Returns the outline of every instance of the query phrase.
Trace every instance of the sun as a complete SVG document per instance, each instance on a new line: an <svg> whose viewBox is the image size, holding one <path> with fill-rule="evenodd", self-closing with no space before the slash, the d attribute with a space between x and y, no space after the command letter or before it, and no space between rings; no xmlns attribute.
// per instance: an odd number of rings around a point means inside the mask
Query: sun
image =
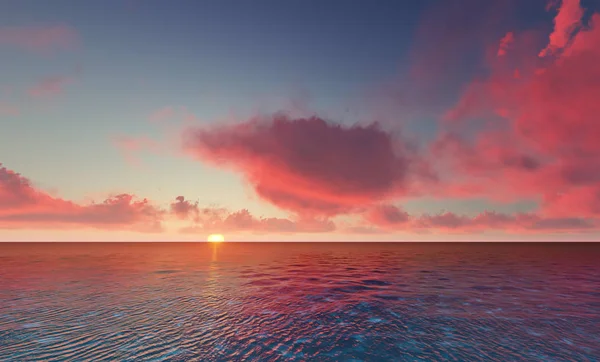
<svg viewBox="0 0 600 362"><path fill-rule="evenodd" d="M212 234L208 236L207 241L210 242L218 243L219 242L223 242L224 240L224 236L221 234Z"/></svg>

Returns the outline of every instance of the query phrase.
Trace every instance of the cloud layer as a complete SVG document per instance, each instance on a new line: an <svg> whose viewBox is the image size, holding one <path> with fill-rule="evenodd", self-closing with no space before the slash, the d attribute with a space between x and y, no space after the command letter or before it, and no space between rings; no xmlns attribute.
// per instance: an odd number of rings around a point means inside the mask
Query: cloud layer
<svg viewBox="0 0 600 362"><path fill-rule="evenodd" d="M595 230L600 225L596 219L567 217L559 218L545 218L537 214L525 213L519 213L515 215L504 214L491 211L486 211L473 216L462 215L451 212L443 212L436 214L427 214L412 216L394 205L380 205L375 208L365 215L365 227L376 227L383 231L397 231L423 233L431 231L449 233L478 233L488 231L501 231L514 234L535 233L540 232L544 233L571 232L583 232Z"/></svg>
<svg viewBox="0 0 600 362"><path fill-rule="evenodd" d="M331 232L335 230L336 226L332 221L321 218L303 218L301 217L293 219L268 217L255 217L246 209L233 212L218 208L200 208L197 202L193 203L185 199L185 196L178 196L175 202L171 203L170 210L179 219L192 221L191 225L180 230L185 233L209 233L226 231L233 232L276 233L312 233Z"/></svg>
<svg viewBox="0 0 600 362"><path fill-rule="evenodd" d="M146 199L138 200L131 194L121 194L108 198L101 203L84 205L54 197L43 191L36 189L27 178L4 167L0 163L0 228L67 228L90 227L117 230L154 231L160 231L163 212L153 205Z"/></svg>
<svg viewBox="0 0 600 362"><path fill-rule="evenodd" d="M545 217L535 214L521 214L511 215L487 211L473 217L447 212L433 214L411 215L394 205L388 204L375 205L361 212L362 221L348 227L338 228L332 220L325 217L302 215L289 218L257 217L245 209L235 211L214 207L202 207L196 202L191 202L183 196L176 197L166 210L146 199L139 199L130 194L121 194L110 197L100 203L81 204L59 198L37 189L24 177L0 165L0 229L96 229L118 231L132 231L148 233L158 233L166 231L165 224L177 220L185 222L185 226L177 228L180 233L202 235L218 232L232 233L237 235L246 233L261 234L359 232L383 233L396 232L420 234L425 233L479 233L487 231L502 231L510 233L586 232L598 229L598 222L595 218Z"/></svg>

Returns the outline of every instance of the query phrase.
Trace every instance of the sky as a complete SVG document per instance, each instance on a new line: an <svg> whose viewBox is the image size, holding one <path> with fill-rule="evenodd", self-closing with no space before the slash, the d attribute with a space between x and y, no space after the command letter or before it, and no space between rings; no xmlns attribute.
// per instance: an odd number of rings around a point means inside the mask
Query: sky
<svg viewBox="0 0 600 362"><path fill-rule="evenodd" d="M600 239L600 2L596 0L528 0L319 1L143 0L69 1L5 0L0 8L0 241L205 240L209 234L223 234L226 240L421 241L468 240L596 240Z"/></svg>

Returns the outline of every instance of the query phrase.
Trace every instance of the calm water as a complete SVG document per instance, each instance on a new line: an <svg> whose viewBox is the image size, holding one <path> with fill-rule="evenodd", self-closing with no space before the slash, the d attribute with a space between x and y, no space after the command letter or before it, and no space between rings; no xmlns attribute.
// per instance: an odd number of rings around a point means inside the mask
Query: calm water
<svg viewBox="0 0 600 362"><path fill-rule="evenodd" d="M304 243L240 244L77 244L0 244L0 361L289 361L396 361L429 360L463 361L600 361L600 244L318 244Z"/></svg>

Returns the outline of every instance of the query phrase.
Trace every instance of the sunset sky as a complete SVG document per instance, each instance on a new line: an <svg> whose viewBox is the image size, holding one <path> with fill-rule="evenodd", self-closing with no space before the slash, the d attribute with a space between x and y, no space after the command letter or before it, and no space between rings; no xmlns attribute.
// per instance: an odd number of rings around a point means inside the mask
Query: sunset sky
<svg viewBox="0 0 600 362"><path fill-rule="evenodd" d="M600 0L515 0L329 1L135 0L78 1L4 0L0 5L0 240L206 240L207 234L220 233L230 240L598 240L600 235Z"/></svg>

